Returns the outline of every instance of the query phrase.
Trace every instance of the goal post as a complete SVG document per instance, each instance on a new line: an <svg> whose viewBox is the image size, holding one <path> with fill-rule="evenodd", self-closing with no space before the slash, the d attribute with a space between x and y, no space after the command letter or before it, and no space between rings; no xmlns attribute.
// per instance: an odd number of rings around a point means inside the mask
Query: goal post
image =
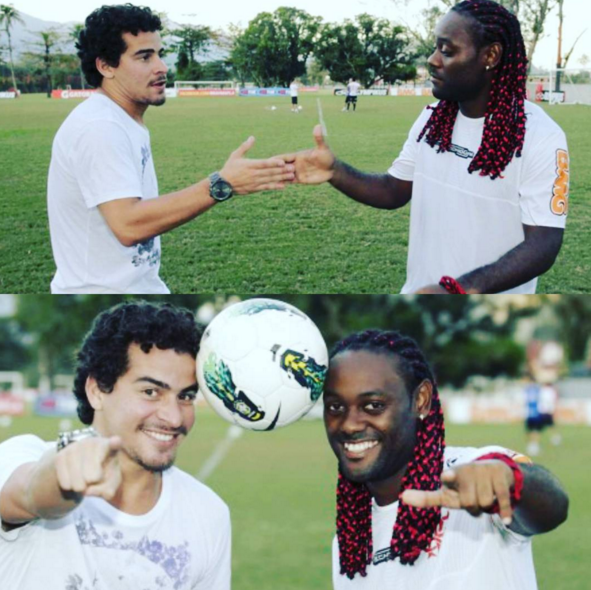
<svg viewBox="0 0 591 590"><path fill-rule="evenodd" d="M528 81L528 94L531 101L544 102L555 105L571 105L578 104L591 105L591 68L573 68L571 69L553 69L541 74L530 75Z"/></svg>

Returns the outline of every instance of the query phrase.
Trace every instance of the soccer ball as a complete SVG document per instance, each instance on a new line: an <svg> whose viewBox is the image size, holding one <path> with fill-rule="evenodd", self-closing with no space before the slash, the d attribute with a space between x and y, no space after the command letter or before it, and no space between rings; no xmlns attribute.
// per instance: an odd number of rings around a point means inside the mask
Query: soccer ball
<svg viewBox="0 0 591 590"><path fill-rule="evenodd" d="M293 306L278 300L257 298L237 303L223 310L207 327L202 338L197 359L197 377L199 389L216 412L226 420L249 430L266 431L287 425L299 419L309 411L321 395L328 366L328 354L326 345L317 327L306 315Z"/></svg>

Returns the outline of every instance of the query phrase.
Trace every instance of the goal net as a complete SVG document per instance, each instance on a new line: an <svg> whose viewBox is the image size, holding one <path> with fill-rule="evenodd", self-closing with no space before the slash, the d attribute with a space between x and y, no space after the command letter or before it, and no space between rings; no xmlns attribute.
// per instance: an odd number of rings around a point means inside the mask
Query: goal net
<svg viewBox="0 0 591 590"><path fill-rule="evenodd" d="M531 101L546 102L550 104L559 104L563 105L582 104L591 105L591 68L575 68L571 69L560 69L550 70L547 74L530 76L528 83L528 94Z"/></svg>

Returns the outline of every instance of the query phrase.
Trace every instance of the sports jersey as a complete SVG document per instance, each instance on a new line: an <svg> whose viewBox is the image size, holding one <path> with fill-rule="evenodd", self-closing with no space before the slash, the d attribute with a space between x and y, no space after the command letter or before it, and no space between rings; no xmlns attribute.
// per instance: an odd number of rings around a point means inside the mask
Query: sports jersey
<svg viewBox="0 0 591 590"><path fill-rule="evenodd" d="M556 412L557 398L557 392L555 388L551 385L545 385L540 388L539 410L541 414L547 414L552 415Z"/></svg>
<svg viewBox="0 0 591 590"><path fill-rule="evenodd" d="M291 97L298 97L298 92L299 86L296 82L292 82L289 88Z"/></svg>
<svg viewBox="0 0 591 590"><path fill-rule="evenodd" d="M54 139L48 179L48 213L52 248L57 269L51 284L51 293L91 293L168 294L169 290L159 276L161 253L160 236L155 237L130 247L122 245L112 231L99 210L99 205L118 199L134 197L149 199L158 197L158 185L152 157L149 132L108 97L100 93L95 94L76 107L61 126Z"/></svg>
<svg viewBox="0 0 591 590"><path fill-rule="evenodd" d="M347 87L347 94L350 96L358 96L360 87L360 84L357 82L350 82Z"/></svg>
<svg viewBox="0 0 591 590"><path fill-rule="evenodd" d="M539 406L541 389L538 384L530 384L525 388L526 406L526 419L538 419L540 414Z"/></svg>
<svg viewBox="0 0 591 590"><path fill-rule="evenodd" d="M523 152L520 158L514 157L500 177L493 180L476 172L468 174L468 167L480 147L485 118L471 119L458 112L453 132L451 151L441 153L427 144L424 136L419 143L417 139L433 110L425 109L416 121L400 154L388 172L398 179L413 182L410 217L410 227L406 281L401 292L412 293L425 286L435 284L445 275L457 278L466 273L496 261L524 240L523 225L565 228L568 200L569 174L566 137L558 125L538 106L526 101L525 108L527 119ZM505 293L535 293L537 277Z"/></svg>
<svg viewBox="0 0 591 590"><path fill-rule="evenodd" d="M86 497L78 507L62 518L51 520L35 520L22 527L7 532L0 528L0 577L2 588L25 590L230 590L230 521L228 508L214 492L187 474L174 467L163 473L161 494L155 506L145 515L132 515L120 511L101 498ZM56 443L46 443L31 434L10 439L0 445L0 491L16 468L25 463L36 461Z"/></svg>
<svg viewBox="0 0 591 590"><path fill-rule="evenodd" d="M378 506L373 500L372 508L373 557L365 578L358 574L351 580L345 575L340 574L338 543L336 536L333 545L333 582L335 590L464 590L468 589L489 590L535 590L537 586L533 562L530 538L516 534L504 526L499 516L486 514L474 518L465 510L441 509L441 521L428 551L422 553L413 565L402 565L398 559L393 561L389 559L392 534L397 515L398 502L385 506ZM445 448L445 468L452 468L471 461L490 452L501 452L520 460L517 454L500 447L479 448Z"/></svg>

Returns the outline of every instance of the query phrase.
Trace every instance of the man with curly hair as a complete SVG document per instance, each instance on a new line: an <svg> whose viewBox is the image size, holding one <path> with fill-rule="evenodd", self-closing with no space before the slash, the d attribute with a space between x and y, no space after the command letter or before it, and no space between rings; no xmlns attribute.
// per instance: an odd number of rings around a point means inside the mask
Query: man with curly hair
<svg viewBox="0 0 591 590"><path fill-rule="evenodd" d="M179 191L159 196L149 134L143 118L148 106L164 104L167 67L162 59L161 19L148 8L126 4L101 7L88 16L77 43L78 52L85 77L97 90L90 98L73 110L59 130L54 140L48 182L48 212L52 247L57 270L51 284L52 293L169 293L168 288L159 276L161 254L160 235L190 221L234 194L242 195L264 190L280 189L293 178L293 166L278 158L259 160L246 159L246 154L253 145L254 137L248 139L232 153L221 169L203 180Z"/></svg>
<svg viewBox="0 0 591 590"><path fill-rule="evenodd" d="M191 311L165 304L123 303L98 315L79 352L74 387L80 420L91 428L60 434L57 446L32 435L17 436L0 444L0 577L3 587L25 590L80 590L93 589L124 590L150 588L169 589L230 590L230 518L227 506L214 492L173 465L178 448L193 426L196 393L195 364L200 334Z"/></svg>
<svg viewBox="0 0 591 590"><path fill-rule="evenodd" d="M323 138L320 125L314 129L316 148L291 155L288 160L296 163L296 181L307 185L327 182L352 199L375 208L398 209L410 203L410 225L406 282L401 293L536 293L537 278L552 267L561 247L568 206L569 182L569 155L564 131L538 106L526 100L527 60L520 26L516 16L492 0L467 0L455 5L440 21L435 29L436 46L428 61L434 96L440 101L423 109L412 128L401 152L386 174L366 174L336 158Z"/></svg>

